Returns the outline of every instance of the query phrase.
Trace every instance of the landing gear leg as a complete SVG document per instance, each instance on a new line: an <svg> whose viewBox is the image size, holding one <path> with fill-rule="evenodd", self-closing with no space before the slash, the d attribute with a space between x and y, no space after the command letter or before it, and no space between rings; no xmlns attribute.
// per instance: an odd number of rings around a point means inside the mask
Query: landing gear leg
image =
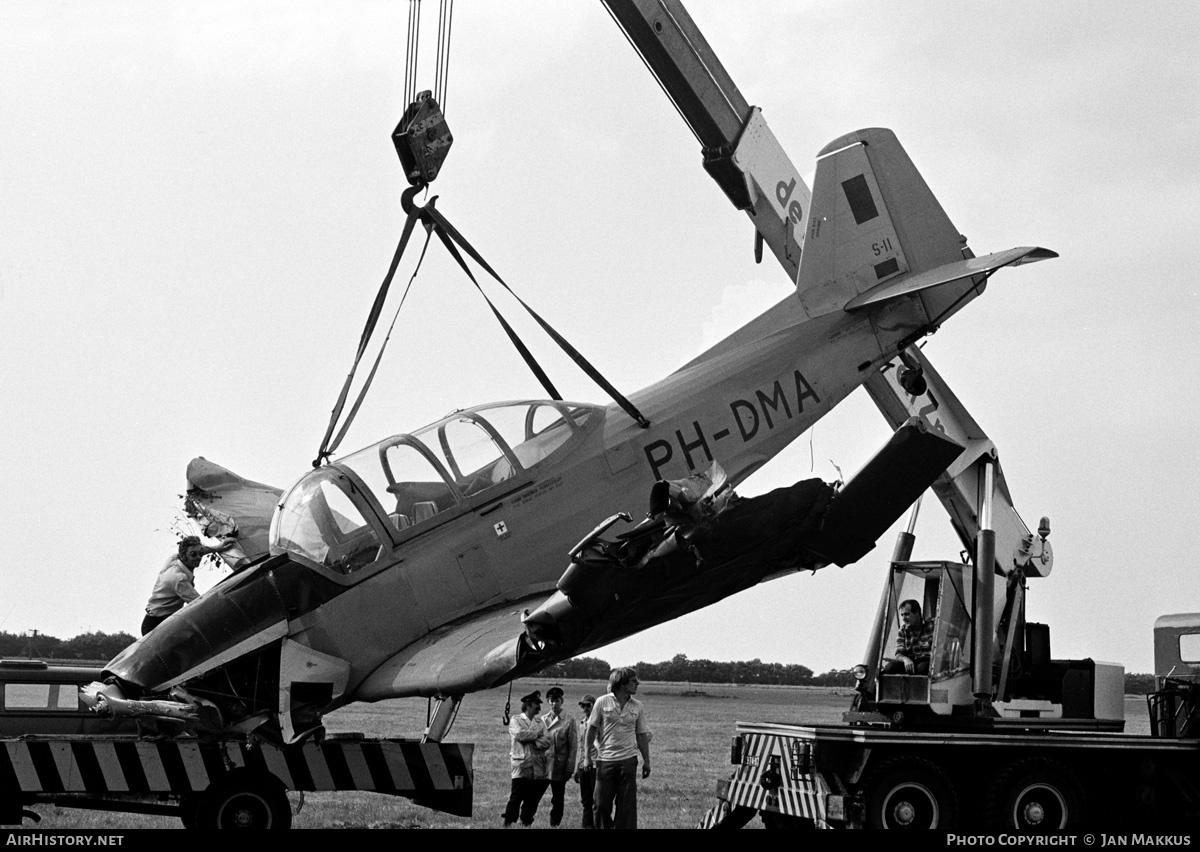
<svg viewBox="0 0 1200 852"><path fill-rule="evenodd" d="M455 720L462 699L461 695L445 697L439 697L433 701L428 717L427 725L420 742L441 742L449 732Z"/></svg>

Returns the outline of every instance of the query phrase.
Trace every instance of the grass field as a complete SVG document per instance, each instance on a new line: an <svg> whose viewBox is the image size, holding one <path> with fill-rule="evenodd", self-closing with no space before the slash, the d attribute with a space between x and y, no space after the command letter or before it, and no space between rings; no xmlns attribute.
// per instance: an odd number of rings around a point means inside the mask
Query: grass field
<svg viewBox="0 0 1200 852"><path fill-rule="evenodd" d="M691 828L714 802L716 782L728 776L730 736L736 721L811 723L838 723L851 698L851 690L814 687L769 687L644 683L640 691L653 731L651 778L639 783L639 825L648 828ZM468 819L434 813L402 799L367 793L307 793L293 823L295 828L496 828L509 793L508 734L501 718L509 692L507 687L469 696L463 703L449 740L475 743L474 816ZM416 736L424 726L426 707L424 699L402 699L372 705L358 704L329 715L326 721L330 732L358 731L371 736ZM39 805L43 828L179 828L178 819L69 810ZM1144 697L1126 698L1127 732L1149 735L1149 728ZM576 703L584 693L604 694L602 682L564 681L568 713L578 714ZM564 828L578 825L580 814L577 787L569 783ZM521 680L511 687L514 697L552 684L537 680ZM548 793L533 828L548 828ZM292 794L293 808L300 804L300 797Z"/></svg>

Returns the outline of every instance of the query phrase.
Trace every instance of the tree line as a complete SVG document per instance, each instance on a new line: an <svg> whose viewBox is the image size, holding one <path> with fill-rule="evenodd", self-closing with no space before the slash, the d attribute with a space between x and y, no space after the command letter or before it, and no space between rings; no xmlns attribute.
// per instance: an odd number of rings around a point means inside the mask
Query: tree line
<svg viewBox="0 0 1200 852"><path fill-rule="evenodd" d="M683 654L677 654L670 660L658 663L639 662L633 666L642 680L651 681L767 685L823 686L854 687L855 680L851 670L834 670L818 675L803 665L764 662L760 660L726 662L703 659L692 660ZM548 678L606 680L612 668L606 660L589 657L579 657L547 667L539 673ZM1125 673L1125 694L1144 695L1155 691L1155 677L1151 674Z"/></svg>
<svg viewBox="0 0 1200 852"><path fill-rule="evenodd" d="M853 672L847 670L835 670L816 676L811 669L802 665L764 662L757 658L750 661L716 661L705 659L690 660L685 654L677 654L670 660L658 663L639 662L634 666L640 679L647 681L745 684L762 685L854 686ZM579 657L550 666L541 671L542 675L550 678L606 680L612 668L607 661L590 657Z"/></svg>
<svg viewBox="0 0 1200 852"><path fill-rule="evenodd" d="M852 687L855 682L852 671L835 669L818 675L804 665L764 662L758 658L748 661L716 661L705 659L692 660L683 654L676 654L672 659L660 663L638 662L635 666L641 679L648 681L773 685ZM110 660L136 640L130 633L88 632L65 640L35 632L17 634L0 631L0 658L31 658L61 660ZM549 666L540 672L547 678L606 680L612 668L607 661L591 657L579 657ZM1155 677L1150 674L1125 673L1125 690L1126 694L1149 694L1155 690Z"/></svg>
<svg viewBox="0 0 1200 852"><path fill-rule="evenodd" d="M71 660L106 661L110 660L135 641L135 637L125 632L112 633L96 632L83 633L66 640L32 631L27 633L16 634L0 631L0 658L29 658L67 661Z"/></svg>

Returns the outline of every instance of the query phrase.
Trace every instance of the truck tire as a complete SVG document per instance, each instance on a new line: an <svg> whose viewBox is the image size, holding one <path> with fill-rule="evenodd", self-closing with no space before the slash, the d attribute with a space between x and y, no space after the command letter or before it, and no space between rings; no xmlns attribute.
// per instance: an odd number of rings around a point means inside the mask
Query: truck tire
<svg viewBox="0 0 1200 852"><path fill-rule="evenodd" d="M202 795L196 813L197 828L231 830L290 829L292 815L289 801L282 785L273 776L242 772L234 772L210 786Z"/></svg>
<svg viewBox="0 0 1200 852"><path fill-rule="evenodd" d="M931 762L922 758L910 756L895 758L884 762L868 776L862 786L865 796L867 827L894 829L951 829L957 824L958 804L953 788L943 772Z"/></svg>
<svg viewBox="0 0 1200 852"><path fill-rule="evenodd" d="M1056 832L1081 824L1085 818L1085 798L1080 784L1074 773L1058 762L1047 759L1036 758L1016 762L1001 771L993 783L987 800L993 810L991 822L997 828L1021 832Z"/></svg>

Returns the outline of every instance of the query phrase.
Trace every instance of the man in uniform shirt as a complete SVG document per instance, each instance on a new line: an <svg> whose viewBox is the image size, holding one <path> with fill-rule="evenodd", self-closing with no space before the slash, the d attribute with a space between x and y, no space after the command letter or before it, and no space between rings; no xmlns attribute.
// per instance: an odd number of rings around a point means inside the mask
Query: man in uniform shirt
<svg viewBox="0 0 1200 852"><path fill-rule="evenodd" d="M595 829L594 814L594 793L596 774L595 763L597 752L594 742L589 753L585 749L589 718L596 701L593 695L586 693L578 704L582 709L582 718L578 723L577 739L579 744L574 779L580 786L582 812L581 829ZM589 767L584 769L584 762L589 762ZM586 759L590 757L590 762Z"/></svg>
<svg viewBox="0 0 1200 852"><path fill-rule="evenodd" d="M593 762L596 768L595 819L598 828L637 828L636 776L639 751L643 760L641 775L643 779L650 775L650 742L652 735L642 703L633 697L638 690L639 682L635 669L620 668L612 671L609 680L610 692L598 700L589 719L585 750L585 769L593 764L591 753L594 744L599 751Z"/></svg>
<svg viewBox="0 0 1200 852"><path fill-rule="evenodd" d="M550 743L547 758L548 776L552 799L550 818L551 827L559 826L564 812L566 783L573 775L577 761L578 739L577 729L573 722L563 714L564 692L559 686L549 688L546 696L552 708L542 718Z"/></svg>

